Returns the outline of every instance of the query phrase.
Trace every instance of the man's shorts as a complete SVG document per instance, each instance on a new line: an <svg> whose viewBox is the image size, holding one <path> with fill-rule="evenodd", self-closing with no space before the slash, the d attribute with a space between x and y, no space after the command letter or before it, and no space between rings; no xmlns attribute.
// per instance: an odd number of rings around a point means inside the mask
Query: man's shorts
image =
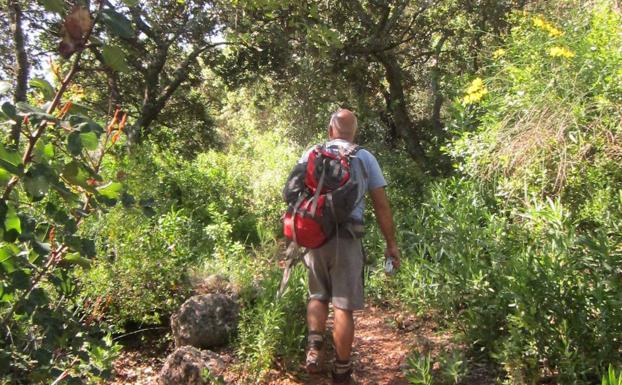
<svg viewBox="0 0 622 385"><path fill-rule="evenodd" d="M305 255L304 260L308 270L309 295L311 299L315 299L323 301L331 301L334 307L346 310L359 310L364 308L363 275L364 256L360 239L352 238L334 237L319 249L312 249Z"/></svg>

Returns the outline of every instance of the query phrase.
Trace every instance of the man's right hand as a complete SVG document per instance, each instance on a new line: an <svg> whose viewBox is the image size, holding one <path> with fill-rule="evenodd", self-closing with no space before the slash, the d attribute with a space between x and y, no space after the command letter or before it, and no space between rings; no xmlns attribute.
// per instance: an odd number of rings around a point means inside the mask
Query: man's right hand
<svg viewBox="0 0 622 385"><path fill-rule="evenodd" d="M387 243L387 246L385 250L385 256L393 258L393 264L395 268L399 268L400 264L400 252L397 245L391 209L383 186L369 191L370 195L376 215L376 219L379 225L381 231Z"/></svg>

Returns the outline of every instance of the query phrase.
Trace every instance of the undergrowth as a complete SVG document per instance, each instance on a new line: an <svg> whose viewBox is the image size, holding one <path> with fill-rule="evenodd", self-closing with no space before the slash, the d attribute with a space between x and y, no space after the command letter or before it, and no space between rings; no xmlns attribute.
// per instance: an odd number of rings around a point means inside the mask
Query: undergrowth
<svg viewBox="0 0 622 385"><path fill-rule="evenodd" d="M503 46L490 48L490 60L480 73L464 80L464 96L453 104L453 118L448 126L455 138L445 149L454 161L455 175L447 179L427 181L418 206L396 206L396 221L404 251L403 270L387 285L380 275L372 275L371 292L378 298L393 298L420 313L430 311L441 315L459 335L474 357L486 357L504 370L506 384L531 384L547 378L562 384L596 383L609 364L620 366L622 316L618 300L622 287L619 267L622 262L622 174L620 167L622 85L622 23L611 2L603 1L568 9L554 17L524 12L514 16L514 27ZM428 383L430 379L424 375L412 383ZM404 189L395 195L412 195L413 189ZM425 359L411 362L415 366L425 365Z"/></svg>

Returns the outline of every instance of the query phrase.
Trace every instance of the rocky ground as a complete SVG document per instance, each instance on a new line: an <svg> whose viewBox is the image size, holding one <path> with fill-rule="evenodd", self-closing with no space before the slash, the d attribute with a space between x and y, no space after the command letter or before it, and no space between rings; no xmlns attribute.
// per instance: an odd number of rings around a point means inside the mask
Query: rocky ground
<svg viewBox="0 0 622 385"><path fill-rule="evenodd" d="M440 331L432 321L404 314L395 310L389 310L369 305L365 311L355 314L357 329L354 344L353 358L355 367L354 372L358 384L367 385L394 385L409 384L404 373L407 357L413 352L430 353L433 358L442 350L459 349L451 341L450 333ZM156 379L166 357L172 350L172 345L159 345L153 342L127 347L115 364L114 377L108 384L113 385L135 384L139 385L156 384ZM309 376L300 368L293 370L275 369L269 373L264 384L288 385L305 384L331 384L329 371L324 375ZM232 384L252 382L234 369L236 362L232 350L219 351L224 362L230 369L226 371L225 379ZM488 373L487 368L471 365L469 378L462 382L475 385L486 385L495 383ZM432 362L433 369L439 370L439 363ZM328 351L329 358L333 355ZM330 368L330 358L327 366Z"/></svg>

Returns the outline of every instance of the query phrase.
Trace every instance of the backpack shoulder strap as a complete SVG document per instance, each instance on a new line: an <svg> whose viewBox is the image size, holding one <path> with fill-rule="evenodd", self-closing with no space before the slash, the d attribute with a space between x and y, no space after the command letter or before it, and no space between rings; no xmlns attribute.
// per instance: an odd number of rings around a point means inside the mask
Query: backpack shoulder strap
<svg viewBox="0 0 622 385"><path fill-rule="evenodd" d="M361 146L356 144L352 144L348 149L349 152L348 155L349 158L354 158L359 151L364 149L365 148ZM367 179L368 178L368 174L366 166L360 157L359 159L360 167L361 170L363 175L363 178Z"/></svg>
<svg viewBox="0 0 622 385"><path fill-rule="evenodd" d="M344 154L349 157L357 155L355 154L362 149L363 149L363 147L357 144L351 143L346 149Z"/></svg>

